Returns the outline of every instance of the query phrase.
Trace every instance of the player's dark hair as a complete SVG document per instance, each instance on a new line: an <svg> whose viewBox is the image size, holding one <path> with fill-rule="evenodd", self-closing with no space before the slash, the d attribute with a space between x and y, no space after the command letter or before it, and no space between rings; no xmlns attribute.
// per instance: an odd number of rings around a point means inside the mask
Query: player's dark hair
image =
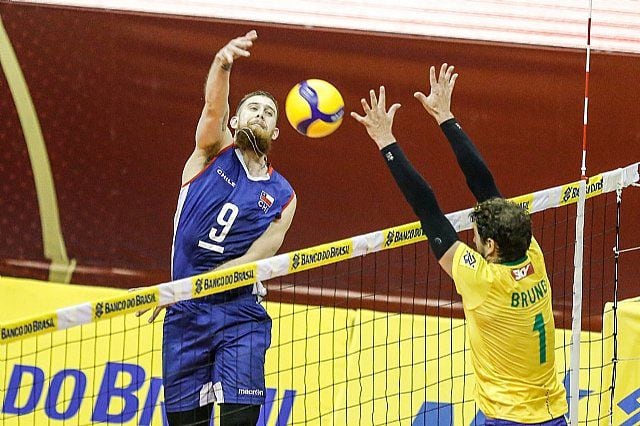
<svg viewBox="0 0 640 426"><path fill-rule="evenodd" d="M493 239L497 245L498 257L501 262L512 262L524 257L531 243L532 233L530 216L521 206L503 198L492 198L478 204L470 215L471 219L476 223L478 233L483 243L489 238Z"/></svg>
<svg viewBox="0 0 640 426"><path fill-rule="evenodd" d="M245 95L239 102L236 109L236 115L238 115L238 112L240 108L246 100L254 96L265 96L271 99L274 103L276 107L276 113L278 117L279 115L279 108L278 103L274 96L270 93L262 90L256 90Z"/></svg>

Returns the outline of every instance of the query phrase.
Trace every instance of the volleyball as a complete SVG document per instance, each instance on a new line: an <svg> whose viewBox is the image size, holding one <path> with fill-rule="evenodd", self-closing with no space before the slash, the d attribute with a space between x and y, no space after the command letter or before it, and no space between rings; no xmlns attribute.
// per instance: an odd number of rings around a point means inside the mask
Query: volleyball
<svg viewBox="0 0 640 426"><path fill-rule="evenodd" d="M309 79L296 84L288 93L285 103L285 110L288 121L299 133L312 138L321 138L333 133L341 124L344 113L344 101L338 89L328 82L320 79Z"/></svg>

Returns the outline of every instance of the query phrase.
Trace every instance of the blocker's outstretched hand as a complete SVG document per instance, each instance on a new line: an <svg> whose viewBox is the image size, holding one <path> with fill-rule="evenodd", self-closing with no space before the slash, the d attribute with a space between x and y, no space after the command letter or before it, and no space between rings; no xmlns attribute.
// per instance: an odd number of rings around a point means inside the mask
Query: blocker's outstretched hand
<svg viewBox="0 0 640 426"><path fill-rule="evenodd" d="M364 125L369 135L376 143L379 149L381 149L397 141L392 132L392 127L395 114L401 105L397 103L392 105L387 112L386 107L386 95L384 86L380 86L379 92L379 96L376 95L374 90L370 90L370 106L364 98L360 99L364 110L364 117L354 112L350 114L355 120Z"/></svg>
<svg viewBox="0 0 640 426"><path fill-rule="evenodd" d="M427 96L421 92L414 93L414 97L419 100L427 112L436 119L438 125L447 120L454 117L451 111L451 102L452 94L458 74L454 72L454 66L449 66L446 62L441 66L438 78L436 80L435 67L431 66L429 71L430 89L430 94Z"/></svg>

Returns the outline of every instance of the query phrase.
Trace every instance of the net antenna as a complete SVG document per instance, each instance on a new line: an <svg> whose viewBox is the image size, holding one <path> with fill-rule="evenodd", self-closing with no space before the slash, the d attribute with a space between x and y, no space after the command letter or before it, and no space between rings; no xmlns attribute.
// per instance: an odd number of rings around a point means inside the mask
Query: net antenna
<svg viewBox="0 0 640 426"><path fill-rule="evenodd" d="M589 0L587 27L586 60L585 67L585 88L583 122L582 156L581 171L581 179L579 187L579 195L577 203L577 209L575 235L574 270L571 349L569 403L569 418L571 426L578 426L579 390L580 360L580 340L582 329L581 319L582 315L583 282L584 220L587 181L586 168L587 136L588 112L588 94L590 65L591 43L592 0Z"/></svg>
<svg viewBox="0 0 640 426"><path fill-rule="evenodd" d="M586 51L585 74L585 93L584 100L583 123L582 155L581 174L582 179L587 179L586 170L587 139L588 109L589 78L590 68L591 44L590 38L591 34L592 10L592 0L589 0L588 18L587 25L587 38Z"/></svg>

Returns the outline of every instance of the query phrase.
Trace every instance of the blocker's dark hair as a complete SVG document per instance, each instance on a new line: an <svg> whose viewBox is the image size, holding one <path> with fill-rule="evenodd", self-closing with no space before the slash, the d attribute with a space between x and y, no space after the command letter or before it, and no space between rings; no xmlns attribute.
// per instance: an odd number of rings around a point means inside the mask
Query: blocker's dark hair
<svg viewBox="0 0 640 426"><path fill-rule="evenodd" d="M476 223L478 233L483 243L489 238L493 239L497 244L499 260L503 262L512 262L524 257L531 242L532 235L530 215L519 205L511 201L501 198L492 198L478 204L470 215L471 219Z"/></svg>

